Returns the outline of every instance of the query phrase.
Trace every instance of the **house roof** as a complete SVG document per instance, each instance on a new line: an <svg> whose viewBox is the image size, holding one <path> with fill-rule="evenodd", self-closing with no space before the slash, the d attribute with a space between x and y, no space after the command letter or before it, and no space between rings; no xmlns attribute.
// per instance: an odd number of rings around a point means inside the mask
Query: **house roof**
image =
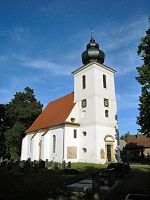
<svg viewBox="0 0 150 200"><path fill-rule="evenodd" d="M127 138L127 147L135 147L133 148L138 147L146 147L144 148L149 147L150 147L150 138L146 137L145 135L139 134L137 135L128 135Z"/></svg>
<svg viewBox="0 0 150 200"><path fill-rule="evenodd" d="M65 96L55 100L49 103L43 111L37 118L34 122L29 128L26 132L32 132L37 130L51 127L66 123L66 120L71 112L75 104L74 101L74 93L71 93Z"/></svg>

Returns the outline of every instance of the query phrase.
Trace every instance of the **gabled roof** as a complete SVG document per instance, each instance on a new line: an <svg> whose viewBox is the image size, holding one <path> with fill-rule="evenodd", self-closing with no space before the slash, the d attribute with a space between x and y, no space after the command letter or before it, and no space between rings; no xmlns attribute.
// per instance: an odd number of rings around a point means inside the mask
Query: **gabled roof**
<svg viewBox="0 0 150 200"><path fill-rule="evenodd" d="M135 147L133 146L137 147L141 147L139 146L144 147L150 147L150 138L146 137L145 135L139 134L137 135L128 135L127 138L127 147L131 147L129 146Z"/></svg>
<svg viewBox="0 0 150 200"><path fill-rule="evenodd" d="M65 96L55 100L49 103L43 111L29 128L26 132L32 132L37 130L51 127L59 125L65 123L75 104L74 101L74 93L71 93Z"/></svg>

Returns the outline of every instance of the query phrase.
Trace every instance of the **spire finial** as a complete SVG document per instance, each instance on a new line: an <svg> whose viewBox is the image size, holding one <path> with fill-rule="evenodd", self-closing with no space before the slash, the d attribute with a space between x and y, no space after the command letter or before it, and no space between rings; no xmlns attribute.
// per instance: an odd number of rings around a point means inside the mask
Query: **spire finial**
<svg viewBox="0 0 150 200"><path fill-rule="evenodd" d="M93 38L93 30L91 26L91 38Z"/></svg>
<svg viewBox="0 0 150 200"><path fill-rule="evenodd" d="M91 27L91 37L90 42L95 42L94 38L93 37L93 29Z"/></svg>
<svg viewBox="0 0 150 200"><path fill-rule="evenodd" d="M93 35L93 28L91 26L91 41L93 41L94 40Z"/></svg>

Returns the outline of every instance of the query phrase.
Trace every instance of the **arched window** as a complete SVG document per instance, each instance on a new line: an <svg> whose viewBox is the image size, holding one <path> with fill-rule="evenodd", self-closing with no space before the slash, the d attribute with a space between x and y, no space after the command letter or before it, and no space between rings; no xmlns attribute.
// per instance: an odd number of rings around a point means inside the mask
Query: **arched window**
<svg viewBox="0 0 150 200"><path fill-rule="evenodd" d="M53 153L55 153L56 147L56 137L57 136L53 135Z"/></svg>
<svg viewBox="0 0 150 200"><path fill-rule="evenodd" d="M84 109L81 114L81 118L86 118L86 111Z"/></svg>
<svg viewBox="0 0 150 200"><path fill-rule="evenodd" d="M106 75L103 74L103 87L106 88L107 87L106 82Z"/></svg>
<svg viewBox="0 0 150 200"><path fill-rule="evenodd" d="M33 141L31 136L30 143L30 147L29 151L31 154L32 150L32 141Z"/></svg>

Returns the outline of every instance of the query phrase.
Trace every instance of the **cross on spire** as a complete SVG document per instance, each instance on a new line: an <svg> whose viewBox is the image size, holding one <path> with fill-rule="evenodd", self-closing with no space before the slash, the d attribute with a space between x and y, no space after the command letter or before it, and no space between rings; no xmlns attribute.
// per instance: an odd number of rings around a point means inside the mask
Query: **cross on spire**
<svg viewBox="0 0 150 200"><path fill-rule="evenodd" d="M91 39L93 39L93 30L91 26Z"/></svg>

